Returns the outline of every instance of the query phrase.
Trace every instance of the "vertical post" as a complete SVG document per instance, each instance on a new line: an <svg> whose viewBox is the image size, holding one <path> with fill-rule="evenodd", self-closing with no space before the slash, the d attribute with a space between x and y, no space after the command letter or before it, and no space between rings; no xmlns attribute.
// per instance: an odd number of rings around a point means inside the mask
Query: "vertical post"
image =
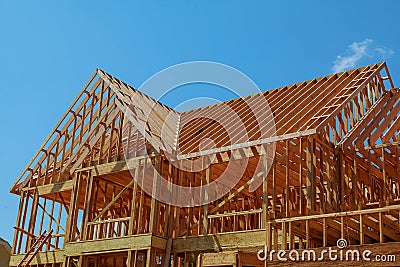
<svg viewBox="0 0 400 267"><path fill-rule="evenodd" d="M145 218L144 210L145 200L145 196L143 188L144 188L144 184L146 169L148 159L144 159L143 162L142 172L139 172L139 175L141 175L141 184L140 188L139 205L138 210L139 210L137 218L136 231L133 233L141 234L144 229L146 228L144 220Z"/></svg>
<svg viewBox="0 0 400 267"><path fill-rule="evenodd" d="M81 186L81 173L79 172L74 174L74 184L72 190L70 204L68 216L66 224L66 231L65 235L66 237L64 242L67 243L73 241L77 221L77 206L78 198Z"/></svg>
<svg viewBox="0 0 400 267"><path fill-rule="evenodd" d="M23 210L21 214L21 218L20 223L18 226L19 227L24 230L26 218L28 210L29 200L29 191L25 191L27 192L22 191L21 193L23 197ZM24 233L20 232L17 245L19 246L16 248L16 252L18 255L21 251L22 244L23 240L23 234Z"/></svg>
<svg viewBox="0 0 400 267"><path fill-rule="evenodd" d="M151 199L150 215L149 222L149 233L155 233L156 222L159 214L157 212L157 202L158 202L154 196L152 196ZM161 156L155 158L153 175L152 192L155 192L155 194L158 194L157 178L158 172L158 167L160 163L160 162L157 161L161 161Z"/></svg>
<svg viewBox="0 0 400 267"><path fill-rule="evenodd" d="M370 202L374 202L375 200L375 190L372 189L373 185L373 180L371 172L371 162L370 149L367 149L368 153L367 161L368 165L368 175L369 185L368 189L369 193L369 200Z"/></svg>
<svg viewBox="0 0 400 267"><path fill-rule="evenodd" d="M400 156L398 150L399 145L396 145L395 148L395 159L396 177L395 183L396 185L396 197L397 199L400 194L399 189L400 191L400 181L399 183L400 175L400 166L399 162L400 160Z"/></svg>
<svg viewBox="0 0 400 267"><path fill-rule="evenodd" d="M171 224L172 218L171 214L172 206L166 204L165 213L164 232L164 236L166 237L170 237L171 235L171 228L172 228ZM173 193L172 194L173 175L173 166L172 164L168 162L167 166L168 168L167 181L169 182L168 185L168 189L169 197L172 197ZM163 164L163 162L160 163Z"/></svg>
<svg viewBox="0 0 400 267"><path fill-rule="evenodd" d="M326 190L324 182L324 174L323 169L324 165L324 153L322 143L320 146L319 160L320 162L319 167L320 181L319 179L320 197L320 211L321 213L325 213L326 209L326 200L325 202L326 196Z"/></svg>
<svg viewBox="0 0 400 267"><path fill-rule="evenodd" d="M306 249L309 249L310 247L310 232L309 223L309 219L306 219L306 227L305 225L306 229Z"/></svg>
<svg viewBox="0 0 400 267"><path fill-rule="evenodd" d="M278 230L276 226L277 223L276 222L273 226L273 240L274 246L273 246L276 251L278 248Z"/></svg>
<svg viewBox="0 0 400 267"><path fill-rule="evenodd" d="M190 265L189 253L187 252L185 252L184 262L183 263L183 267L189 267Z"/></svg>
<svg viewBox="0 0 400 267"><path fill-rule="evenodd" d="M285 165L286 163L285 173L286 187L285 192L286 190L285 203L285 207L286 217L289 217L290 215L290 210L289 199L290 201L289 192L289 169L290 171L289 164L289 151L290 153L289 147L290 143L287 139L286 142L286 160Z"/></svg>
<svg viewBox="0 0 400 267"><path fill-rule="evenodd" d="M361 205L361 201L362 197L360 197L360 195L362 191L360 182L358 178L358 173L357 158L357 154L355 150L354 151L353 157L354 155L353 164L353 171L354 173L352 185L354 194L355 194L354 197L355 206L360 210L362 208ZM355 186L355 191L354 189Z"/></svg>
<svg viewBox="0 0 400 267"><path fill-rule="evenodd" d="M189 210L188 213L187 229L186 230L190 236L192 229L191 225L193 221L194 215L194 207L188 207ZM195 174L196 173L192 172L188 175L190 176L189 187L193 187L195 183ZM194 195L191 195L190 198L190 203L193 204L194 202ZM193 169L193 160L191 163L191 172ZM175 258L174 256L174 260L175 262Z"/></svg>
<svg viewBox="0 0 400 267"><path fill-rule="evenodd" d="M197 266L195 267L202 267L202 254L200 253L197 258Z"/></svg>
<svg viewBox="0 0 400 267"><path fill-rule="evenodd" d="M288 248L289 250L294 249L294 236L293 234L292 223L293 225L292 221L289 221L289 248Z"/></svg>
<svg viewBox="0 0 400 267"><path fill-rule="evenodd" d="M153 227L154 233L161 233L162 231L159 226L160 216L160 201L156 200L155 205L155 210L154 225ZM163 159L160 155L158 158L158 161L154 167L154 172L155 172L154 176L157 177L162 175L162 169ZM161 186L160 188L157 184L157 196L160 196L161 192Z"/></svg>
<svg viewBox="0 0 400 267"><path fill-rule="evenodd" d="M70 265L71 260L69 256L65 256L64 260L63 261L62 267L70 267L71 263Z"/></svg>
<svg viewBox="0 0 400 267"><path fill-rule="evenodd" d="M303 151L302 140L303 139L299 138L299 143L300 141L299 148L300 151L299 156L299 214L302 215L304 214L304 210L303 209L304 205L303 200L303 179L302 175L303 171Z"/></svg>
<svg viewBox="0 0 400 267"><path fill-rule="evenodd" d="M154 265L154 252L152 248L148 248L150 249L147 249L146 261L146 265L144 266L149 267L153 267Z"/></svg>
<svg viewBox="0 0 400 267"><path fill-rule="evenodd" d="M351 195L352 195L350 190L351 190L350 186L349 169L349 165L347 161L347 158L342 154L342 162L343 164L341 165L342 175L343 178L342 179L343 186L342 187L342 194L344 191L344 195L342 195L342 207L348 209L352 209Z"/></svg>
<svg viewBox="0 0 400 267"><path fill-rule="evenodd" d="M323 218L323 247L327 247L327 224L326 219L328 218Z"/></svg>
<svg viewBox="0 0 400 267"><path fill-rule="evenodd" d="M136 250L134 251L133 260L133 266L131 267L136 267L137 266L138 256L138 250ZM140 266L142 266L141 264Z"/></svg>
<svg viewBox="0 0 400 267"><path fill-rule="evenodd" d="M79 256L78 265L80 267L85 267L86 266L85 261L85 256L81 255Z"/></svg>
<svg viewBox="0 0 400 267"><path fill-rule="evenodd" d="M359 224L360 230L359 228L360 240L360 245L363 245L364 243L364 229L363 216L361 213L359 216Z"/></svg>
<svg viewBox="0 0 400 267"><path fill-rule="evenodd" d="M383 147L381 148L382 156L382 166L383 184L383 200L386 201L385 205L390 205L391 196L392 196L388 191L390 188L386 172L386 168L385 159L386 161L385 154L385 148Z"/></svg>
<svg viewBox="0 0 400 267"><path fill-rule="evenodd" d="M129 267L133 267L133 251L131 250L129 250L128 253L127 263L126 266Z"/></svg>
<svg viewBox="0 0 400 267"><path fill-rule="evenodd" d="M269 145L265 145L266 146L263 146L264 150L264 154L262 158L263 162L262 166L263 170L263 197L262 195L263 201L262 206L263 210L262 217L262 226L265 230L265 247L266 249L265 254L269 250L271 245L270 240L270 226L269 222L268 201L268 195L267 166L267 151L268 153L267 146ZM265 261L265 264L267 264L267 261Z"/></svg>
<svg viewBox="0 0 400 267"><path fill-rule="evenodd" d="M208 202L209 192L210 174L210 168L211 166L209 162L207 160L206 175L206 184L207 182L205 193L205 202ZM203 227L203 234L208 234L208 204L205 204L204 208Z"/></svg>
<svg viewBox="0 0 400 267"><path fill-rule="evenodd" d="M275 219L276 205L276 173L275 169L276 165L275 159L272 164L272 212Z"/></svg>
<svg viewBox="0 0 400 267"><path fill-rule="evenodd" d="M382 212L379 212L379 233L380 243L383 243L384 242L383 229L383 223Z"/></svg>
<svg viewBox="0 0 400 267"><path fill-rule="evenodd" d="M20 227L20 222L22 217L23 212L22 212L25 200L24 192L22 190L20 193L20 201L19 205L17 218L16 223L16 227ZM17 254L17 244L18 242L19 230L15 229L14 234L14 236L12 248L12 252L13 254Z"/></svg>
<svg viewBox="0 0 400 267"><path fill-rule="evenodd" d="M268 196L268 190L267 173L266 168L267 170L267 161L266 146L264 146L265 150L265 154L264 154L262 159L263 161L263 201L262 206L263 210L262 217L262 228L266 229L267 224L268 204L267 200Z"/></svg>
<svg viewBox="0 0 400 267"><path fill-rule="evenodd" d="M174 222L172 232L172 236L175 237L181 234L180 228L181 230L180 217L180 210L179 208L175 206L173 212L173 217L175 221ZM177 176L178 176L176 180L175 179L175 183L177 179L178 185L183 186L182 181L183 183L183 178L182 163L180 163L180 168L178 169ZM178 187L176 192L173 192L173 196L177 201L179 197L180 199L180 192L179 187Z"/></svg>
<svg viewBox="0 0 400 267"><path fill-rule="evenodd" d="M282 222L282 241L281 248L282 250L286 250L287 240L287 229L286 222Z"/></svg>
<svg viewBox="0 0 400 267"><path fill-rule="evenodd" d="M165 253L164 267L169 267L171 256L172 240L171 236L167 241Z"/></svg>
<svg viewBox="0 0 400 267"><path fill-rule="evenodd" d="M136 203L137 187L138 175L139 177L140 160L138 160L138 162L134 175L136 176L131 179L135 179L133 191L132 193L131 213L130 215L131 217L129 221L128 234L128 236L131 236L133 233L134 226L136 218Z"/></svg>
<svg viewBox="0 0 400 267"><path fill-rule="evenodd" d="M173 259L171 265L171 267L178 267L178 263L179 261L178 257L176 253L173 253Z"/></svg>
<svg viewBox="0 0 400 267"><path fill-rule="evenodd" d="M200 219L201 221L202 212L201 205L198 209L198 219L199 221L197 229L197 234L200 235L201 231L201 226ZM203 188L203 180L204 172L202 171L200 171L200 187ZM200 191L200 197L199 195L200 201L201 204L203 200L203 192ZM202 162L201 166L203 170L204 164L204 162L202 158ZM195 180L196 182L196 177Z"/></svg>
<svg viewBox="0 0 400 267"><path fill-rule="evenodd" d="M344 237L344 225L345 227L344 223L345 225L344 219L344 218L345 217L341 216L341 239L344 239L345 235Z"/></svg>
<svg viewBox="0 0 400 267"><path fill-rule="evenodd" d="M331 202L332 194L332 185L331 176L330 159L330 150L328 149L326 153L326 170L327 178L326 176L327 184L327 204L330 209L332 209L332 200Z"/></svg>
<svg viewBox="0 0 400 267"><path fill-rule="evenodd" d="M267 222L266 233L266 247L267 251L271 251L270 250L272 247L272 230L271 223L269 222Z"/></svg>
<svg viewBox="0 0 400 267"><path fill-rule="evenodd" d="M315 170L314 159L315 161L314 151L315 147L314 146L314 139L310 137L308 139L307 137L306 155L307 177L306 185L307 195L307 212L308 214L310 210L315 210L316 202L316 196L315 191L316 193L315 184Z"/></svg>
<svg viewBox="0 0 400 267"><path fill-rule="evenodd" d="M89 215L91 208L91 203L93 187L93 180L94 178L90 170L89 173L88 180L85 197L85 202L84 206L85 206L84 214L82 222L81 233L82 235L81 240L85 240L87 239L88 227Z"/></svg>
<svg viewBox="0 0 400 267"><path fill-rule="evenodd" d="M234 263L233 267L242 267L241 264L240 255L238 252L236 255L235 264Z"/></svg>
<svg viewBox="0 0 400 267"><path fill-rule="evenodd" d="M39 196L38 191L36 188L33 192L31 209L29 222L28 229L28 233L32 234L33 235L34 234L36 219L39 202ZM27 238L26 247L28 250L30 247L32 242L35 242L30 234ZM28 190L28 198L30 193Z"/></svg>
<svg viewBox="0 0 400 267"><path fill-rule="evenodd" d="M342 210L343 196L342 190L343 190L342 168L342 154L341 150L337 151L335 149L335 160L336 158L335 167L334 185L335 191L336 210Z"/></svg>

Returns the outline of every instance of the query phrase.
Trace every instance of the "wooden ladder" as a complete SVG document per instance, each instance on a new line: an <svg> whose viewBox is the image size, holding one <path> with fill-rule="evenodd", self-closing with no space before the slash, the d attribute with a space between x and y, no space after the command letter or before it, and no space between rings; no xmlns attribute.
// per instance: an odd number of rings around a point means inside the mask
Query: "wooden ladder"
<svg viewBox="0 0 400 267"><path fill-rule="evenodd" d="M29 266L30 263L33 259L38 253L46 242L51 238L53 231L52 229L48 234L46 230L45 230L34 243L32 246L25 255L17 267L24 267Z"/></svg>

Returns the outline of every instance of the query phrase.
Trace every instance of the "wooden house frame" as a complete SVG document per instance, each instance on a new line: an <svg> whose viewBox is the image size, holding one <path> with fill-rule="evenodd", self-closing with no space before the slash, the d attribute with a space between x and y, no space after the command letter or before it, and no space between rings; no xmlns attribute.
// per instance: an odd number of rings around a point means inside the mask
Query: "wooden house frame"
<svg viewBox="0 0 400 267"><path fill-rule="evenodd" d="M256 252L261 248L286 250L335 246L337 239L342 238L358 248L373 243L376 247L400 243L400 115L400 90L395 88L385 62L371 65L283 87L247 97L247 103L241 98L223 102L239 115L251 137L248 142L232 145L226 138L225 127L207 119L207 114L222 114L221 103L180 113L160 103L103 71L97 69L11 188L11 192L21 196L15 229L10 266L17 266L34 241L45 230L53 230L52 237L31 262L32 266L152 267L157 265L170 266L216 266L221 265L260 266L265 264L256 259ZM195 187L213 182L226 170L228 162L238 170L245 168L237 184L229 187L221 199L196 207L182 207L170 205L158 200L143 190L144 183L149 183L157 191L156 172L171 183L187 187ZM209 163L206 168L195 172L185 171L178 167L179 161L171 163L164 150L173 151L178 144L186 160L199 160ZM260 95L267 100L273 117L265 120L263 125L254 125L248 103ZM212 138L217 148L204 151L198 149L201 138ZM260 127L275 128L273 137L265 138L260 134ZM253 191L248 188L261 177L261 185ZM271 145L275 148L272 158L267 155ZM228 175L235 176L237 172L232 171ZM242 160L248 161L243 168Z"/></svg>

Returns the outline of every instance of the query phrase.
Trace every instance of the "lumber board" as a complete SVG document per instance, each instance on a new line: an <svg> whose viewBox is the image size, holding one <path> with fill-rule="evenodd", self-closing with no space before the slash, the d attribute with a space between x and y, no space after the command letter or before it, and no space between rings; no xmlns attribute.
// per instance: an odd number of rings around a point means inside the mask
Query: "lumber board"
<svg viewBox="0 0 400 267"><path fill-rule="evenodd" d="M196 236L178 237L173 239L172 246L172 252L177 253L187 251L219 251L222 249L228 249L251 247L264 246L265 242L265 230L256 230L252 231L229 233L212 234L206 235Z"/></svg>
<svg viewBox="0 0 400 267"><path fill-rule="evenodd" d="M33 259L31 263L32 264L44 264L61 263L63 262L65 257L64 250L60 249L62 250L49 251L39 252ZM16 266L20 263L23 258L24 254L20 254L16 255L11 255L9 265L12 266Z"/></svg>
<svg viewBox="0 0 400 267"><path fill-rule="evenodd" d="M149 234L144 234L140 235L110 239L97 240L93 240L84 242L71 242L65 245L64 252L66 256L75 256L83 254L88 254L97 252L106 252L128 250L139 250L148 249L154 247L161 249L165 249L166 247L167 240L163 238Z"/></svg>
<svg viewBox="0 0 400 267"><path fill-rule="evenodd" d="M23 191L29 191L38 190L39 197L40 196L45 195L53 193L57 193L65 191L72 190L75 180L69 180L67 181L50 184L34 187L29 187L23 188L22 192Z"/></svg>

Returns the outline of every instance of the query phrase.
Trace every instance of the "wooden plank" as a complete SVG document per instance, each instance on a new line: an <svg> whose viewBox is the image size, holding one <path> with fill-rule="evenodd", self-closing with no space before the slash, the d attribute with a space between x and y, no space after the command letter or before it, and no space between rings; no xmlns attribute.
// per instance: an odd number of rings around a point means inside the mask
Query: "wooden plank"
<svg viewBox="0 0 400 267"><path fill-rule="evenodd" d="M167 241L165 254L164 267L169 267L171 254L172 246L172 238L168 238L168 241Z"/></svg>
<svg viewBox="0 0 400 267"><path fill-rule="evenodd" d="M141 250L150 248L152 245L153 238L152 234L144 234L140 235L136 235L128 237L124 237L109 239L96 240L92 240L84 242L72 242L65 244L64 251L65 256L77 256L83 254L89 254L97 252L108 252L126 250Z"/></svg>
<svg viewBox="0 0 400 267"><path fill-rule="evenodd" d="M236 212L227 212L219 214L216 214L208 215L209 220L210 219L214 218L218 218L229 217L239 215L245 215L261 213L264 211L261 209L257 209L255 210L238 211Z"/></svg>
<svg viewBox="0 0 400 267"><path fill-rule="evenodd" d="M40 186L32 187L27 187L22 189L22 191L31 191L37 189L38 191L39 196L45 195L53 193L57 193L70 190L72 189L75 182L75 180L69 180L67 181L54 183L52 184L48 184Z"/></svg>
<svg viewBox="0 0 400 267"><path fill-rule="evenodd" d="M86 240L88 231L88 227L87 223L89 222L91 206L92 197L93 185L93 180L94 178L89 171L88 183L87 181L86 191L84 199L84 207L85 207L83 215L82 223L81 230L82 228L81 235L82 235L80 239L82 240Z"/></svg>
<svg viewBox="0 0 400 267"><path fill-rule="evenodd" d="M306 166L307 170L306 175L306 190L307 194L306 197L307 203L306 203L308 211L309 210L315 210L316 202L316 194L315 173L315 167L314 163L315 159L315 143L313 139L311 138L307 138L306 155Z"/></svg>
<svg viewBox="0 0 400 267"><path fill-rule="evenodd" d="M154 164L153 170L152 191L153 196L151 198L150 212L149 225L149 232L151 233L155 233L157 228L156 222L158 217L157 210L157 206L156 208L157 202L158 202L154 196L154 195L157 196L159 191L159 184L157 183L158 179L158 168L160 167L161 157L159 157L154 160L156 160Z"/></svg>
<svg viewBox="0 0 400 267"><path fill-rule="evenodd" d="M267 138L254 141L247 142L239 144L217 148L209 150L203 150L200 152L193 153L189 153L185 155L178 155L177 159L179 160L199 157L204 156L211 155L228 151L232 151L236 149L245 148L259 145L263 145L281 141L294 138L299 138L299 137L312 135L318 133L313 129L307 130L300 132L291 133L278 136L274 136Z"/></svg>
<svg viewBox="0 0 400 267"><path fill-rule="evenodd" d="M253 231L244 232L226 233L222 233L213 235L199 236L191 236L174 238L172 244L172 252L177 253L188 251L221 251L221 249L255 247L259 246L262 247L265 245L265 230L255 230Z"/></svg>
<svg viewBox="0 0 400 267"><path fill-rule="evenodd" d="M57 250L53 251L49 251L39 252L33 259L30 264L33 265L40 264L44 264L63 263L64 259L65 259L64 250ZM24 256L24 254L20 254L16 255L11 255L9 265L12 266L17 266L22 260Z"/></svg>
<svg viewBox="0 0 400 267"><path fill-rule="evenodd" d="M361 213L359 216L359 232L360 236L359 241L360 239L360 245L363 245L365 241L364 230L364 221L363 216Z"/></svg>
<svg viewBox="0 0 400 267"><path fill-rule="evenodd" d="M232 266L236 264L236 262L238 251L227 251L229 252L209 253L202 253L202 266L206 267L207 266Z"/></svg>
<svg viewBox="0 0 400 267"><path fill-rule="evenodd" d="M138 166L135 170L135 175L134 179L135 181L133 190L132 194L131 205L131 218L129 222L128 232L128 236L129 235L133 234L134 226L137 217L136 210L137 212L136 206L137 208L138 204L136 200L138 188L138 184L137 183L139 175L139 168Z"/></svg>
<svg viewBox="0 0 400 267"><path fill-rule="evenodd" d="M209 162L205 162L205 164L207 164L205 177L206 179L206 183L205 188L206 188L205 192L204 201L206 203L204 206L203 225L203 233L204 235L208 234L208 216L209 212L208 208L209 194L210 174L210 171L211 167L209 164Z"/></svg>
<svg viewBox="0 0 400 267"><path fill-rule="evenodd" d="M400 210L400 205L393 205L389 206L378 208L359 210L350 211L342 212L336 212L324 214L317 214L304 216L300 216L288 218L283 218L275 219L271 220L271 223L277 223L293 221L297 221L311 219L318 219L336 217L356 215L365 214L372 214L382 212L387 212L393 210Z"/></svg>
<svg viewBox="0 0 400 267"><path fill-rule="evenodd" d="M153 158L159 156L158 154L151 154L153 155L145 156L140 156L132 158L126 159L128 160L117 161L101 164L83 168L77 169L76 172L85 172L91 170L93 174L93 175L98 176L103 176L101 175L116 173L136 168L143 165L139 162L144 162L141 160L146 159Z"/></svg>
<svg viewBox="0 0 400 267"><path fill-rule="evenodd" d="M400 116L398 116L389 127L382 137L383 144L389 142L391 138L392 138L396 131L399 131L400 120ZM400 109L400 104L399 107Z"/></svg>

